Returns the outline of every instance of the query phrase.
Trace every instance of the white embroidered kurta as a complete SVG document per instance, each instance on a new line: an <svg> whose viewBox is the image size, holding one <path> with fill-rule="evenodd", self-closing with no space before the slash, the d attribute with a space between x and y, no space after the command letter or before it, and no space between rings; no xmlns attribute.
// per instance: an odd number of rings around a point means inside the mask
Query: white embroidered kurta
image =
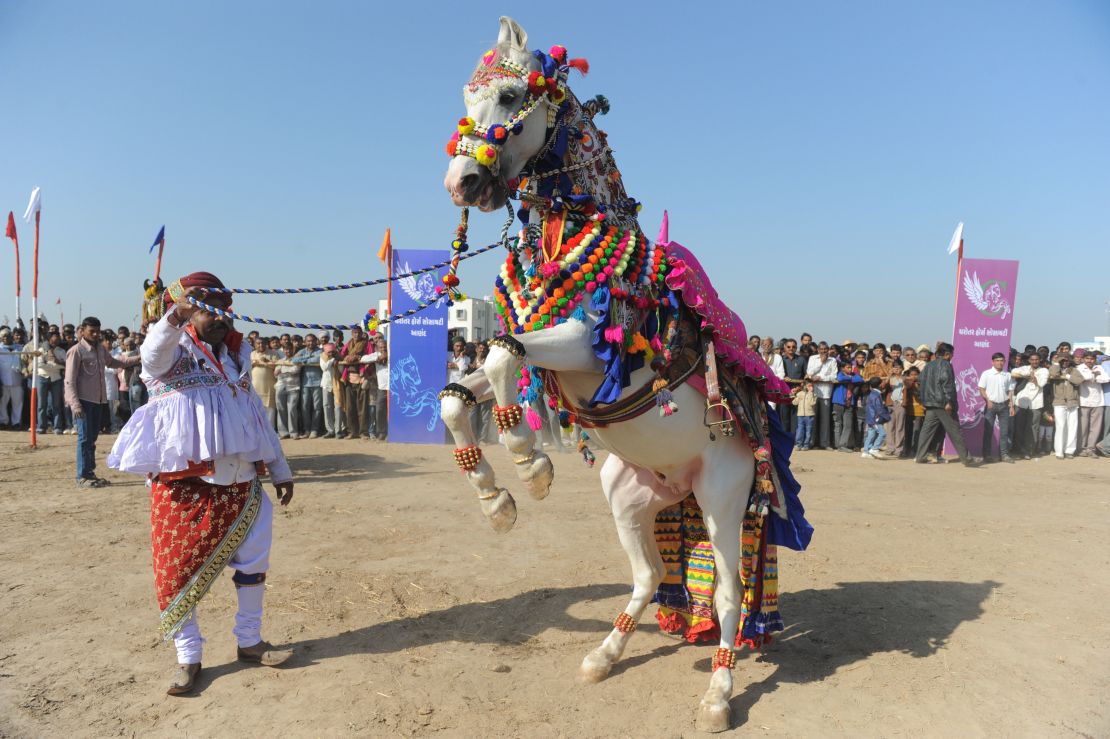
<svg viewBox="0 0 1110 739"><path fill-rule="evenodd" d="M220 370L184 329L169 324L168 317L176 311L173 307L150 330L141 348L142 365L141 378L148 388L149 402L137 410L121 431L107 459L109 467L138 474L182 471L192 462L214 461L215 474L201 478L218 486L248 481L254 477L256 460L267 464L272 482L281 483L293 478L267 413L251 383L250 346L244 341L235 357L222 344L217 358L224 369ZM213 348L201 341L209 354Z"/></svg>

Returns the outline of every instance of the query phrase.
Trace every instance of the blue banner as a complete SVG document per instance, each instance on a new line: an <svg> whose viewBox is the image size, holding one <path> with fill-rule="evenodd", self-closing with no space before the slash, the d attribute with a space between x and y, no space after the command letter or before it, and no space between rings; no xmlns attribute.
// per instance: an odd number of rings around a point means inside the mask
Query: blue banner
<svg viewBox="0 0 1110 739"><path fill-rule="evenodd" d="M448 308L446 297L411 316L399 318L390 324L388 353L390 370L388 441L404 443L443 444L446 438L446 428L440 419L438 393L446 385L447 365ZM400 314L436 299L436 287L443 285L442 278L447 271L446 267L439 270L398 279L392 290L392 314ZM393 249L393 275L403 275L450 259L449 250L409 250Z"/></svg>

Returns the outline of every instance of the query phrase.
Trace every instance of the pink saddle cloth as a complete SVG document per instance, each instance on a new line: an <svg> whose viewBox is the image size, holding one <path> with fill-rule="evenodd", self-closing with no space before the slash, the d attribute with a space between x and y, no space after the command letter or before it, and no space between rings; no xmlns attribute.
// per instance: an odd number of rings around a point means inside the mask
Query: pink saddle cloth
<svg viewBox="0 0 1110 739"><path fill-rule="evenodd" d="M720 298L697 259L688 249L671 240L656 246L662 247L669 266L666 282L669 287L680 295L683 303L701 318L701 328L711 331L717 356L731 369L756 381L765 400L777 403L791 403L790 387L775 375L760 355L747 347L747 335L744 323Z"/></svg>

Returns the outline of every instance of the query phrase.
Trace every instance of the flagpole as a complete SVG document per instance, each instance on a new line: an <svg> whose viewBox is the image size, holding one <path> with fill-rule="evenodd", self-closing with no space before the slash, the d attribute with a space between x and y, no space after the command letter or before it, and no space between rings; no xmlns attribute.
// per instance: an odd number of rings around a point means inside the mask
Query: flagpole
<svg viewBox="0 0 1110 739"><path fill-rule="evenodd" d="M37 448L37 380L39 364L39 325L37 305L37 293L39 272L38 267L41 210L35 210L35 231L33 265L32 317L33 327L33 345L35 353L32 362L32 380L30 396L30 419L31 449Z"/></svg>
<svg viewBox="0 0 1110 739"><path fill-rule="evenodd" d="M21 320L21 290L20 261L18 239L14 224L14 212L10 211L8 219L8 237L12 239L15 252L15 269L16 291L16 307L17 325Z"/></svg>
<svg viewBox="0 0 1110 739"><path fill-rule="evenodd" d="M162 259L165 242L164 231L163 232L162 238L159 243L159 249L156 264L156 268L154 278L155 283L157 283L159 278Z"/></svg>

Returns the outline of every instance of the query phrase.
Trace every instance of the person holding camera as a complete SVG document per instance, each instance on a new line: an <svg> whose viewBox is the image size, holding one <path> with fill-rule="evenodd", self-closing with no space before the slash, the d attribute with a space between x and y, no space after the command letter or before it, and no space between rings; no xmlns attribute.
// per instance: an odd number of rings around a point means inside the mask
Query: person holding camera
<svg viewBox="0 0 1110 739"><path fill-rule="evenodd" d="M1079 387L1083 382L1083 377L1075 367L1073 359L1069 349L1059 349L1049 370L1049 382L1052 389L1053 403L1053 416L1055 424L1054 451L1057 459L1074 458L1077 442L1079 395Z"/></svg>

